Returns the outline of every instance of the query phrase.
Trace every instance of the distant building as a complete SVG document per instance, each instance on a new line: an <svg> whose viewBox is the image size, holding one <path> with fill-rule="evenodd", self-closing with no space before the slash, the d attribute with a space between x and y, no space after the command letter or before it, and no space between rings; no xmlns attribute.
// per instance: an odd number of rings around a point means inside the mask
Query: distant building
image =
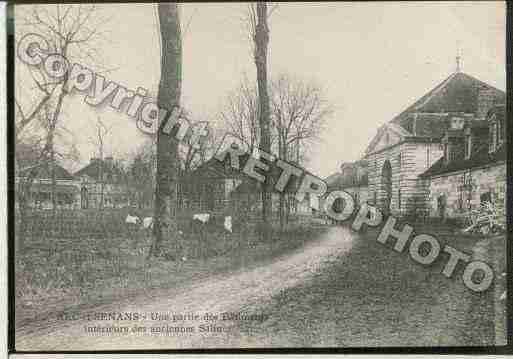
<svg viewBox="0 0 513 359"><path fill-rule="evenodd" d="M341 176L339 182L339 188L344 190L352 195L355 201L355 203L360 204L366 203L369 199L368 175L367 170L367 163L364 159L356 162L342 164L341 169Z"/></svg>
<svg viewBox="0 0 513 359"><path fill-rule="evenodd" d="M261 211L262 199L261 183L247 175L243 171L232 168L228 159L223 163L213 158L182 178L178 192L179 202L178 206L181 210L215 212L238 211L257 212ZM293 175L284 191L285 195L285 203L289 203L292 213L312 214L309 195L301 202L296 201L294 196L299 184L297 179ZM266 174L273 192L271 196L272 212L278 212L280 194L273 188L283 170L274 165ZM238 158L242 169L250 155L246 154Z"/></svg>
<svg viewBox="0 0 513 359"><path fill-rule="evenodd" d="M459 162L465 147L465 139L471 138L473 151L478 151L486 133L486 122L494 123L492 118L484 119L487 115L498 118L497 110L488 111L505 102L505 93L477 79L458 70L426 94L389 122L379 128L377 133L368 146L363 158L367 163L369 202L377 205L383 212L398 215L426 216L434 213L433 209L434 193L441 187L436 183L443 182L441 171L443 166L448 166L446 173L455 172L454 164ZM500 163L498 152L492 151L489 156ZM505 169L500 169L492 176L501 179ZM474 177L475 185L479 187L483 178ZM475 152L471 152L472 161L480 156ZM498 125L493 125L492 130L497 132ZM474 169L478 164L470 166ZM475 197L471 202L476 203ZM446 214L451 216L453 211ZM454 196L459 192L455 191Z"/></svg>
<svg viewBox="0 0 513 359"><path fill-rule="evenodd" d="M29 189L28 204L31 208L38 209L51 209L53 205L52 197L52 193L55 193L55 202L58 208L70 209L77 208L79 201L79 190L75 179L68 171L58 164L54 165L53 171L50 163L46 162L41 164L37 164L18 169L15 179L18 195L25 191L20 187L30 182ZM55 188L52 184L52 171L55 175Z"/></svg>
<svg viewBox="0 0 513 359"><path fill-rule="evenodd" d="M223 164L215 159L211 159L183 177L181 179L178 188L178 209L194 212L224 212L230 204L230 194L237 186L241 184L244 178L241 172L232 168L231 166Z"/></svg>
<svg viewBox="0 0 513 359"><path fill-rule="evenodd" d="M478 207L485 202L491 202L504 209L506 205L506 113L504 105L495 105L488 111L486 120L467 120L464 125L451 128L446 131L442 140L443 156L419 177L428 182L430 192L428 203L429 214L433 217L450 218L463 216L470 210Z"/></svg>
<svg viewBox="0 0 513 359"><path fill-rule="evenodd" d="M96 158L91 158L90 163L81 169L75 172L74 176L79 183L80 191L80 208L84 209L93 208L117 208L130 205L130 191L126 175L120 166L114 162L113 157L107 157L103 160Z"/></svg>
<svg viewBox="0 0 513 359"><path fill-rule="evenodd" d="M336 172L325 179L328 189L327 193L321 201L321 206L324 206L325 200L328 194L337 190L342 190L350 194L353 198L356 204L360 205L369 201L367 165L366 161L362 160L354 162L343 162L340 168L340 172ZM334 210L340 211L342 204L337 199L333 205Z"/></svg>

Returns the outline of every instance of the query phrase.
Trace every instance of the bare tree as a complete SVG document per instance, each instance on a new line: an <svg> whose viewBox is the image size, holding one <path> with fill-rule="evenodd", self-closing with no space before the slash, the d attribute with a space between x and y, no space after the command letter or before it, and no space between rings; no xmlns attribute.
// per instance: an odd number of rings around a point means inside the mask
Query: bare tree
<svg viewBox="0 0 513 359"><path fill-rule="evenodd" d="M70 61L87 61L99 66L100 52L98 51L101 42L105 40L104 26L107 20L99 14L97 6L80 4L66 5L55 4L57 5L34 5L16 8L20 19L18 29L21 35L28 33L36 33L42 36L50 46L49 52L60 55ZM69 79L67 73L57 79L49 76L42 67L24 66L23 76L30 78L29 88L22 89L19 85L16 90L17 94L15 101L17 122L16 127L16 137L18 137L47 103L52 103L54 120L56 124L62 110L64 98L68 95L66 86Z"/></svg>
<svg viewBox="0 0 513 359"><path fill-rule="evenodd" d="M112 129L112 125L108 128L98 115L97 117L95 127L96 127L95 136L89 138L89 141L96 149L98 157L98 181L100 185L100 197L99 210L103 209L104 203L105 181L104 169L105 146L106 142L108 141L108 137Z"/></svg>
<svg viewBox="0 0 513 359"><path fill-rule="evenodd" d="M199 142L194 146L190 145L187 138L179 144L178 154L179 169L182 176L193 171L198 167L205 163L210 159L211 159L218 147L221 141L221 132L210 124L207 128L207 135L201 137ZM189 133L199 132L202 130L198 126L206 126L206 122L202 121L197 121L191 120L191 127L194 129Z"/></svg>
<svg viewBox="0 0 513 359"><path fill-rule="evenodd" d="M323 129L326 118L332 113L331 107L324 97L322 88L313 81L309 81L287 74L281 74L271 79L269 88L270 104L270 142L272 151L285 160L294 162L298 165L305 165L306 155L311 144L316 140ZM220 114L220 118L224 125L225 129L245 143L251 151L259 147L260 139L260 132L258 106L258 96L256 85L244 78L242 84L234 91L229 94L226 104ZM280 222L282 229L284 225L284 210L285 196L283 192L280 196L279 210ZM290 200L287 204L287 216L290 209Z"/></svg>
<svg viewBox="0 0 513 359"><path fill-rule="evenodd" d="M290 75L282 74L272 81L271 88L271 100L272 128L276 135L277 139L276 143L279 157L288 161L294 161L299 165L303 165L302 156L307 145L316 139L323 129L326 118L332 113L332 109L324 98L322 90L315 82L306 82ZM290 200L287 204L287 214L285 218L285 193L280 193L279 209L280 227L284 228L285 220L290 210Z"/></svg>
<svg viewBox="0 0 513 359"><path fill-rule="evenodd" d="M178 168L178 144L175 139L159 131L157 137L157 174L155 196L155 208L154 239L149 256L158 256L162 255L163 228L167 227L170 235L175 235L176 220L174 202L176 200ZM182 46L179 13L177 3L158 3L157 8L160 25L161 45L161 73L157 103L168 104L171 108L180 104L181 86L181 78Z"/></svg>
<svg viewBox="0 0 513 359"><path fill-rule="evenodd" d="M153 204L156 174L157 161L156 152L156 137L150 137L125 157L130 158L127 167L128 184L126 185L130 192L130 198L134 198L139 209L143 208L146 203L150 203Z"/></svg>
<svg viewBox="0 0 513 359"><path fill-rule="evenodd" d="M226 130L236 137L248 147L250 154L259 146L260 135L259 116L258 91L256 85L245 76L243 80L235 90L228 94L225 105L220 114L220 118L226 128Z"/></svg>
<svg viewBox="0 0 513 359"><path fill-rule="evenodd" d="M20 19L18 29L21 35L28 33L36 33L42 36L49 44L51 53L60 55L69 61L89 59L97 65L99 56L97 49L104 34L101 29L107 20L98 15L97 6L73 5L35 5L16 8ZM52 201L54 213L56 208L56 190L55 165L56 157L55 141L58 127L65 128L60 123L64 100L68 94L67 87L69 77L68 72L58 79L49 76L43 67L26 66L16 68L21 70L20 75L29 79L29 88L23 88L18 81L15 95L16 114L15 143L19 144L28 130L34 130L33 121L41 115L46 131L43 158L49 152L52 182Z"/></svg>

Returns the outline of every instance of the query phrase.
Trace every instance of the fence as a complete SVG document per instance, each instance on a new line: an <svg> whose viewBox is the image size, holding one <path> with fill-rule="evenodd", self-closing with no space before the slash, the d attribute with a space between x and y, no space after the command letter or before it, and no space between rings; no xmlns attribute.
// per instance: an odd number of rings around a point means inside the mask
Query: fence
<svg viewBox="0 0 513 359"><path fill-rule="evenodd" d="M128 213L135 213L131 208L124 208L120 209L88 210L56 210L55 212L51 210L34 210L28 211L24 218L24 226L20 227L21 219L19 215L15 216L17 234L27 237L50 238L81 238L85 237L94 238L111 238L126 234L126 227L124 222ZM151 215L151 212L145 213L141 211L137 211L139 215ZM23 233L17 233L23 228Z"/></svg>

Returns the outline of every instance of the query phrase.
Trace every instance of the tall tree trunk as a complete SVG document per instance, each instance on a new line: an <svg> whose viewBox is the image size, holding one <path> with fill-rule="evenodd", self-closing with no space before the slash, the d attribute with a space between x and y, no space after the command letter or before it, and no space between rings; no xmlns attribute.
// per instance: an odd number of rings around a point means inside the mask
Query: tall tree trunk
<svg viewBox="0 0 513 359"><path fill-rule="evenodd" d="M177 155L178 149L178 142L170 136L159 132L157 142L157 161L156 190L154 210L154 242L148 256L160 256L162 252L162 244L165 236L175 234L176 225L175 200L177 181L178 159ZM181 75L182 47L179 15L177 3L158 3L158 10L161 38L161 75L158 94L158 104L170 110L175 106L179 106L181 91Z"/></svg>
<svg viewBox="0 0 513 359"><path fill-rule="evenodd" d="M28 183L29 179L22 179L18 186L17 190L21 192L18 194L19 216L19 225L17 239L17 253L20 254L24 252L25 246L25 238L27 234L27 217L29 209L30 197L30 184Z"/></svg>
<svg viewBox="0 0 513 359"><path fill-rule="evenodd" d="M51 193L52 211L52 215L55 216L56 210L56 184L55 161L55 157L54 138L54 134L55 128L52 122L50 129L49 137L50 149L50 161L51 183Z"/></svg>
<svg viewBox="0 0 513 359"><path fill-rule="evenodd" d="M101 210L103 209L104 193L104 178L103 159L103 148L100 149L99 168L99 176L98 176L100 183L100 195L99 208L97 209Z"/></svg>
<svg viewBox="0 0 513 359"><path fill-rule="evenodd" d="M286 191L282 191L279 195L279 213L280 231L284 232L286 222L285 215L285 195ZM280 133L278 137L279 143L279 158L280 158L286 161L287 159L287 154L285 145L281 133ZM282 131L282 129L279 130Z"/></svg>
<svg viewBox="0 0 513 359"><path fill-rule="evenodd" d="M269 37L269 30L267 22L267 3L263 2L257 2L257 22L254 35L255 49L255 61L257 73L258 93L259 104L260 144L259 148L263 151L270 153L270 109L268 91L267 68L267 57ZM271 225L270 220L272 207L270 185L267 181L262 186L262 217L263 233L266 240L270 239L271 231Z"/></svg>

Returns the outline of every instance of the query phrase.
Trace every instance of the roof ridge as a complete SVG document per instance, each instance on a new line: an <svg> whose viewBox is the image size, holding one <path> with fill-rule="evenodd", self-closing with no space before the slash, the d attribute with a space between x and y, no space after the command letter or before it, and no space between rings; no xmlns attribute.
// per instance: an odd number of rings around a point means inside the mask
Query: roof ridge
<svg viewBox="0 0 513 359"><path fill-rule="evenodd" d="M404 110L392 118L389 122L397 123L405 114L409 112L418 110L424 106L446 86L454 78L463 76L464 77L478 83L479 85L483 85L488 87L495 91L505 94L505 91L497 88L496 87L476 78L475 77L464 72L453 72L446 78L441 82L410 105Z"/></svg>
<svg viewBox="0 0 513 359"><path fill-rule="evenodd" d="M492 89L503 93L506 94L506 92L505 91L498 88L483 81L471 75L466 73L460 72L460 74L461 74L468 77L473 80L478 82L481 84L485 85L490 88Z"/></svg>
<svg viewBox="0 0 513 359"><path fill-rule="evenodd" d="M431 99L433 97L435 90L437 94L443 86L447 84L451 78L452 79L453 78L459 73L455 72L453 73L452 73L446 78L441 82L426 93L416 100L410 105L405 108L407 109L405 109L395 116L393 118L390 122L394 122L399 119L402 115L412 110L413 109L417 109L422 106L417 105L416 104L425 98ZM423 106L427 101L424 100L422 104Z"/></svg>
<svg viewBox="0 0 513 359"><path fill-rule="evenodd" d="M438 85L422 97L426 97L426 99L422 102L414 107L414 111L422 107L428 102L446 86L458 73L456 72L454 73L453 73ZM421 98L416 102L416 103L423 99Z"/></svg>

